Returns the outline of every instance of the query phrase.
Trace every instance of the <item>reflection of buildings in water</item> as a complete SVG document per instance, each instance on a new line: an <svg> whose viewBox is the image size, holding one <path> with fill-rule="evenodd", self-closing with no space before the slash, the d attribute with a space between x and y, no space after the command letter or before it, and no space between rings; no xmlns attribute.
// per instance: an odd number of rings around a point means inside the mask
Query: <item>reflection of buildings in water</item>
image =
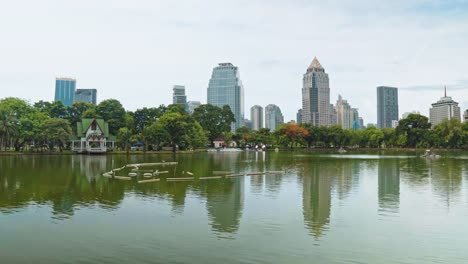
<svg viewBox="0 0 468 264"><path fill-rule="evenodd" d="M72 169L74 169L74 166L79 166L81 173L85 175L88 181L95 180L100 177L102 173L109 170L107 163L107 155L72 155Z"/></svg>
<svg viewBox="0 0 468 264"><path fill-rule="evenodd" d="M207 209L212 228L214 231L226 233L234 233L238 230L244 202L244 178L237 178L235 179L228 179L216 182L214 181L207 183Z"/></svg>
<svg viewBox="0 0 468 264"><path fill-rule="evenodd" d="M269 193L273 193L275 194L279 192L281 185L282 180L284 176L284 174L273 174L271 175L266 175L265 178L265 185L266 189Z"/></svg>
<svg viewBox="0 0 468 264"><path fill-rule="evenodd" d="M398 209L400 201L400 161L397 159L380 159L378 166L378 193L379 207L387 209Z"/></svg>
<svg viewBox="0 0 468 264"><path fill-rule="evenodd" d="M357 185L359 180L359 175L360 169L358 160L349 159L351 160L340 160L339 162L335 162L334 168L330 168L336 170L336 177L334 180L333 185L336 190L339 199L341 200L345 199L355 185Z"/></svg>
<svg viewBox="0 0 468 264"><path fill-rule="evenodd" d="M262 192L264 183L264 176L262 175L253 175L248 177L250 177L250 188L253 193L258 193ZM269 177L268 175L267 177Z"/></svg>
<svg viewBox="0 0 468 264"><path fill-rule="evenodd" d="M330 221L331 201L331 182L332 178L330 174L334 171L332 166L328 166L323 164L316 163L314 164L309 164L305 165L303 173L303 214L306 227L314 237L319 238L323 233Z"/></svg>
<svg viewBox="0 0 468 264"><path fill-rule="evenodd" d="M463 160L449 159L444 160L428 160L427 162L429 167L431 178L431 183L433 191L445 201L447 207L450 207L450 203L458 199L462 183L463 167L462 169Z"/></svg>

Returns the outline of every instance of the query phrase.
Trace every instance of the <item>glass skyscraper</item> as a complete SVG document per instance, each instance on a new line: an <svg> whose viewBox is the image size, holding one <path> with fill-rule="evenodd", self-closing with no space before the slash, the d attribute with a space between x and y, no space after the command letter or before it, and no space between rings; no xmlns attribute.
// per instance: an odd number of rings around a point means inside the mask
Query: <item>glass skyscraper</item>
<svg viewBox="0 0 468 264"><path fill-rule="evenodd" d="M239 76L239 71L237 67L230 63L219 63L219 65L213 69L212 74L207 91L207 103L222 108L224 105L228 105L233 113L236 120L231 126L231 131L235 131L239 127L243 126L244 114L244 89Z"/></svg>
<svg viewBox="0 0 468 264"><path fill-rule="evenodd" d="M380 86L377 89L377 126L379 129L386 128L392 128L392 120L399 120L398 99L398 89L394 87Z"/></svg>
<svg viewBox="0 0 468 264"><path fill-rule="evenodd" d="M265 127L270 129L271 132L275 131L280 125L284 123L284 118L280 109L277 105L271 104L270 104L265 107Z"/></svg>
<svg viewBox="0 0 468 264"><path fill-rule="evenodd" d="M184 105L185 108L187 103L187 98L185 92L185 86L179 85L174 85L173 88L173 104L179 104Z"/></svg>
<svg viewBox="0 0 468 264"><path fill-rule="evenodd" d="M74 99L76 87L76 79L68 78L56 78L55 91L55 101L60 101L62 102L64 106L72 106Z"/></svg>
<svg viewBox="0 0 468 264"><path fill-rule="evenodd" d="M90 103L96 105L97 103L97 90L95 89L77 89L75 93L74 102L83 102Z"/></svg>

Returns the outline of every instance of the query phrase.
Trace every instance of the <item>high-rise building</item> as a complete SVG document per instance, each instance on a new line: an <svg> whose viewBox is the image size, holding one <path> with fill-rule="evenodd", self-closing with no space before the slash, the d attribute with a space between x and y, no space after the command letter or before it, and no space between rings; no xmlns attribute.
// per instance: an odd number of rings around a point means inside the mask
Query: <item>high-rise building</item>
<svg viewBox="0 0 468 264"><path fill-rule="evenodd" d="M336 125L337 123L337 113L335 108L333 104L330 104L329 113L330 118L329 116L330 125Z"/></svg>
<svg viewBox="0 0 468 264"><path fill-rule="evenodd" d="M233 113L236 120L231 126L231 131L234 131L243 125L244 115L244 89L240 77L238 67L237 67L230 63L219 63L219 65L213 69L212 74L207 91L207 103L220 107L223 107L224 105L228 105Z"/></svg>
<svg viewBox="0 0 468 264"><path fill-rule="evenodd" d="M365 128L364 123L364 121L362 117L359 117L359 125L361 129L364 129Z"/></svg>
<svg viewBox="0 0 468 264"><path fill-rule="evenodd" d="M270 131L275 131L280 125L284 123L284 118L280 108L276 105L272 104L270 104L265 107L265 127L270 129Z"/></svg>
<svg viewBox="0 0 468 264"><path fill-rule="evenodd" d="M200 101L188 101L187 104L187 111L191 114L193 114L194 110L201 105Z"/></svg>
<svg viewBox="0 0 468 264"><path fill-rule="evenodd" d="M315 56L303 77L302 100L302 123L310 123L315 126L330 126L329 114L330 96L329 79L328 75L316 57Z"/></svg>
<svg viewBox="0 0 468 264"><path fill-rule="evenodd" d="M97 90L95 89L76 89L74 97L74 102L84 102L96 105L97 103Z"/></svg>
<svg viewBox="0 0 468 264"><path fill-rule="evenodd" d="M377 89L377 127L381 129L382 128L392 128L392 120L399 120L398 103L398 89L394 87L380 86Z"/></svg>
<svg viewBox="0 0 468 264"><path fill-rule="evenodd" d="M447 96L446 89L445 89L444 96L437 102L432 104L432 108L430 108L430 121L432 126L435 126L444 120L457 119L461 121L460 114L460 109L457 102L455 102L452 98Z"/></svg>
<svg viewBox="0 0 468 264"><path fill-rule="evenodd" d="M185 92L185 86L179 85L174 85L173 88L173 104L179 104L184 106L185 108L187 104L187 98Z"/></svg>
<svg viewBox="0 0 468 264"><path fill-rule="evenodd" d="M465 111L463 116L464 118L464 122L468 122L468 109L466 110Z"/></svg>
<svg viewBox="0 0 468 264"><path fill-rule="evenodd" d="M302 122L302 109L298 109L297 113L296 114L296 122L297 124L301 124Z"/></svg>
<svg viewBox="0 0 468 264"><path fill-rule="evenodd" d="M252 130L252 122L248 119L244 119L243 122L243 126L244 126L250 130Z"/></svg>
<svg viewBox="0 0 468 264"><path fill-rule="evenodd" d="M357 108L351 108L351 126L353 130L357 130L361 129L360 125L359 124L359 113Z"/></svg>
<svg viewBox="0 0 468 264"><path fill-rule="evenodd" d="M252 106L250 111L252 126L252 130L258 130L261 128L263 128L263 109L262 107L258 105L253 105L255 106Z"/></svg>
<svg viewBox="0 0 468 264"><path fill-rule="evenodd" d="M336 108L337 118L337 124L339 125L344 129L348 129L352 128L353 114L352 110L351 112L351 107L347 101L348 100L343 100L341 95L339 95L337 100L335 110Z"/></svg>
<svg viewBox="0 0 468 264"><path fill-rule="evenodd" d="M55 89L55 101L60 101L62 102L64 106L72 106L74 99L76 87L76 79L70 78L65 78L59 77L61 78L56 78Z"/></svg>

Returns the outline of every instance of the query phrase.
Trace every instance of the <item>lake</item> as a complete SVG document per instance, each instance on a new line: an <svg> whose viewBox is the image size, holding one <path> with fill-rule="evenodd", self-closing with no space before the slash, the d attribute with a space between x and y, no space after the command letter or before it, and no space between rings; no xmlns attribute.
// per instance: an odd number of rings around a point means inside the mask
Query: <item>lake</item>
<svg viewBox="0 0 468 264"><path fill-rule="evenodd" d="M90 156L84 155L45 156L0 156L0 263L462 263L468 260L468 152L444 153L443 158L436 160L425 160L413 154L347 154L343 155L300 152L241 152L237 153L206 153L171 155L129 155ZM149 168L168 172L157 176L162 181L151 183L137 183L145 178L120 180L103 177L103 173L130 163L164 162L179 162L175 165L156 166ZM280 171L284 173L199 180L213 175L213 171L229 171L233 173ZM195 180L168 182L167 177L193 177L188 173L194 173ZM129 173L129 169L118 172L125 176Z"/></svg>

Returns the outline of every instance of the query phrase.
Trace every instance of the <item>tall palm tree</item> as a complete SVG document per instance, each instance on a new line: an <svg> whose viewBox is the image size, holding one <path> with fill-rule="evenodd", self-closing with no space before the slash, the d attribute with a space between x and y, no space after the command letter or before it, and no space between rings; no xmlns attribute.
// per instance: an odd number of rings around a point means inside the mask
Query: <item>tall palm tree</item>
<svg viewBox="0 0 468 264"><path fill-rule="evenodd" d="M12 114L2 110L0 110L0 151L1 151L5 141L6 140L10 137L14 136L17 132L17 121L13 115Z"/></svg>

